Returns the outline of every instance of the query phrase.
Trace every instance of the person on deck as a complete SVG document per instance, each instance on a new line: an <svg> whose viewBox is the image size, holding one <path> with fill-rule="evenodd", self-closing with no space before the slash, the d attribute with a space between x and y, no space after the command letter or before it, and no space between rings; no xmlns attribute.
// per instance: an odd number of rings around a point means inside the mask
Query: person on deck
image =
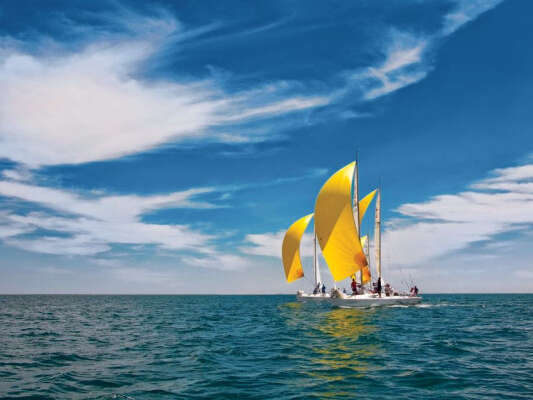
<svg viewBox="0 0 533 400"><path fill-rule="evenodd" d="M355 295L357 295L357 284L355 278L352 278L351 286L352 290L352 294Z"/></svg>
<svg viewBox="0 0 533 400"><path fill-rule="evenodd" d="M325 294L326 293L326 289L325 284L322 284L322 294Z"/></svg>
<svg viewBox="0 0 533 400"><path fill-rule="evenodd" d="M419 291L416 285L414 287L414 295L417 296L418 296L418 293Z"/></svg>
<svg viewBox="0 0 533 400"><path fill-rule="evenodd" d="M380 298L381 296L382 287L381 283L381 279L382 278L378 277L377 284L377 292L379 296Z"/></svg>
<svg viewBox="0 0 533 400"><path fill-rule="evenodd" d="M391 292L391 288L389 283L386 283L385 286L384 290L387 297L390 296Z"/></svg>

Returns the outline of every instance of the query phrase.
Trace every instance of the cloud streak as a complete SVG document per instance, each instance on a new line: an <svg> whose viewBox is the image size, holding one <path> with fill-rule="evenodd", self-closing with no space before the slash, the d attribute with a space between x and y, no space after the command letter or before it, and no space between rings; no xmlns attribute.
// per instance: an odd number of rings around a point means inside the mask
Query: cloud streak
<svg viewBox="0 0 533 400"><path fill-rule="evenodd" d="M361 101L371 101L389 94L420 81L427 77L432 68L430 57L432 47L443 38L452 34L465 24L476 19L483 13L499 5L504 0L455 0L451 11L443 17L443 25L439 30L431 34L422 34L391 28L381 46L382 58L381 62L363 69L346 73L348 83L351 87L350 93L355 88L361 92Z"/></svg>
<svg viewBox="0 0 533 400"><path fill-rule="evenodd" d="M225 92L214 79L195 79L184 77L171 81L146 79L141 77L142 65L152 58L169 38L179 47L179 35L190 36L186 31L181 31L178 21L161 22L148 38L106 38L87 45L80 51L72 53L57 50L47 54L31 54L12 47L0 49L0 82L2 86L0 97L0 142L0 156L34 167L57 164L74 164L111 159L148 150L164 143L207 138L224 141L225 135L217 136L217 128L248 121L279 116L326 105L329 101L328 96L297 94L290 82L280 82L235 93Z"/></svg>
<svg viewBox="0 0 533 400"><path fill-rule="evenodd" d="M533 223L533 164L527 164L521 166L494 170L491 177L482 180L471 185L470 190L454 194L440 195L422 203L411 203L400 206L397 211L405 218L393 220L384 233L384 249L398 264L415 265L465 249L477 242L493 241L496 235L513 232Z"/></svg>
<svg viewBox="0 0 533 400"><path fill-rule="evenodd" d="M385 51L385 57L382 63L375 66L368 67L361 71L357 71L349 75L349 80L351 84L362 89L362 99L366 101L373 100L391 93L411 84L415 83L425 78L429 70L427 63L424 58L424 54L430 43L430 39L426 37L418 37L412 34L406 32L402 32L394 29L389 34Z"/></svg>
<svg viewBox="0 0 533 400"><path fill-rule="evenodd" d="M149 150L166 143L208 139L223 142L246 141L253 131L239 132L238 125L269 118L276 118L328 105L344 93L360 91L360 102L375 100L424 79L432 67L427 55L433 43L456 31L459 27L499 4L500 0L474 1L456 1L453 10L445 16L442 29L435 34L422 36L392 28L383 42L381 62L347 74L348 89L335 89L329 94L307 94L300 83L280 81L231 93L223 89L215 77L203 79L182 76L171 80L151 80L142 76L143 65L152 60L166 46L179 47L185 42L216 29L217 24L187 31L171 14L161 11L155 17L141 17L123 9L117 23L130 35L93 32L94 39L73 53L63 50L57 43L43 51L31 53L13 41L3 41L0 50L0 115L0 156L33 168L45 165L74 164L112 159ZM83 31L91 28L81 26L77 29ZM260 140L268 140L268 136L262 136Z"/></svg>
<svg viewBox="0 0 533 400"><path fill-rule="evenodd" d="M79 192L36 185L27 171L11 170L2 171L6 180L0 180L0 195L46 209L28 213L14 212L12 203L0 212L0 237L6 244L34 252L50 254L94 256L111 251L114 245L143 246L152 246L158 249L170 251L186 265L227 270L233 270L246 267L249 261L237 253L233 254L219 251L214 242L218 237L195 230L184 224L153 224L143 221L144 214L163 209L174 208L203 210L223 207L233 192L254 188L265 187L322 176L326 170L315 169L306 174L262 183L225 185L190 189L178 192L146 196L130 195L111 195L100 192ZM200 200L201 196L215 193L222 193L216 204ZM249 247L243 247L243 253L253 254Z"/></svg>
<svg viewBox="0 0 533 400"><path fill-rule="evenodd" d="M502 0L454 0L455 6L453 10L444 17L444 22L442 30L442 35L448 35L454 32L462 26L476 18L483 13L495 7L504 1Z"/></svg>
<svg viewBox="0 0 533 400"><path fill-rule="evenodd" d="M80 255L92 255L108 251L113 244L136 245L134 244L150 245L171 250L188 250L205 253L205 249L214 237L191 229L186 225L175 225L153 224L142 221L142 215L148 212L164 208L192 208L201 209L217 207L213 204L195 200L197 196L211 192L209 188L194 189L162 195L143 196L129 195L83 195L64 190L48 188L20 182L0 181L0 195L28 202L45 208L50 211L37 211L22 215L6 211L0 214L0 235L7 244L31 251L53 254ZM46 230L57 234L42 234L37 237L23 236L38 230Z"/></svg>

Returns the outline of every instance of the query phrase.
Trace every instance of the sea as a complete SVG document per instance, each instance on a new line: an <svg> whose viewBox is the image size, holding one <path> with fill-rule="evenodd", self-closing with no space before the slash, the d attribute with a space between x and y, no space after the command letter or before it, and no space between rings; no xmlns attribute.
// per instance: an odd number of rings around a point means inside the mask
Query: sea
<svg viewBox="0 0 533 400"><path fill-rule="evenodd" d="M423 296L423 303L416 306L393 306L362 309L336 308L323 304L298 303L293 295L224 296L212 295L86 295L0 295L0 399L376 399L533 399L533 294L432 294Z"/></svg>

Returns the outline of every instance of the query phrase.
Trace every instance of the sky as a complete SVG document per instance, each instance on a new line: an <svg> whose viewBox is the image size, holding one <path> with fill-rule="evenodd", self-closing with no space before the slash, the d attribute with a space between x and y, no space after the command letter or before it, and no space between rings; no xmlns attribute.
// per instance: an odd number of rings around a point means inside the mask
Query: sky
<svg viewBox="0 0 533 400"><path fill-rule="evenodd" d="M383 278L402 290L414 282L423 292L533 292L533 59L530 0L256 1L142 1L20 0L0 3L0 293L290 293L311 287L311 227L301 241L305 278L287 285L280 259L282 235L294 221L313 211L316 195L329 176L359 155L360 193L365 194L382 184ZM372 235L372 211L363 222L363 232ZM322 258L322 274L328 287L333 281Z"/></svg>

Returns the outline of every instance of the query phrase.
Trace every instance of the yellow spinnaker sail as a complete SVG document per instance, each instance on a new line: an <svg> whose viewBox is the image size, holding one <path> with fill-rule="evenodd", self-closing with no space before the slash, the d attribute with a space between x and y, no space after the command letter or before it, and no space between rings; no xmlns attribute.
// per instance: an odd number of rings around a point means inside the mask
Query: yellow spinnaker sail
<svg viewBox="0 0 533 400"><path fill-rule="evenodd" d="M367 267L369 266L366 266L362 268L362 283L365 284L371 281L371 276L370 269Z"/></svg>
<svg viewBox="0 0 533 400"><path fill-rule="evenodd" d="M361 269L362 279L362 283L365 284L371 281L371 273L369 268L368 265ZM364 250L367 247L368 243L368 236L366 235L362 237L361 238L361 246ZM365 199L361 200L360 204L364 200L371 195L375 195L376 190L365 197ZM367 204L365 208L365 212L367 206L368 208L368 204ZM370 201L368 203L370 203L371 199Z"/></svg>
<svg viewBox="0 0 533 400"><path fill-rule="evenodd" d="M315 229L323 255L335 281L343 280L368 264L360 243L356 229L352 208L351 190L355 163L354 161L332 175L319 192L315 206Z"/></svg>
<svg viewBox="0 0 533 400"><path fill-rule="evenodd" d="M283 240L282 249L282 258L287 282L291 282L298 279L302 278L304 275L300 257L300 242L304 232L314 214L310 214L301 218L292 224L287 231Z"/></svg>

